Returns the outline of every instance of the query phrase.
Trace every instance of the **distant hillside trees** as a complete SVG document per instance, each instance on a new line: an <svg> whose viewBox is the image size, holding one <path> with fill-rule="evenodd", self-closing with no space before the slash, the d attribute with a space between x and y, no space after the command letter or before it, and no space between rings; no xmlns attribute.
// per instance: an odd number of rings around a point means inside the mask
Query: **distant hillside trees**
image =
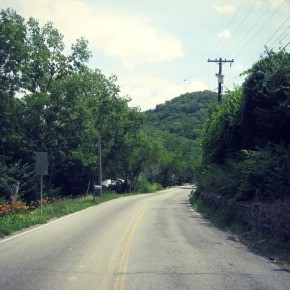
<svg viewBox="0 0 290 290"><path fill-rule="evenodd" d="M203 163L199 180L199 190L211 190L229 197L234 197L239 200L260 199L269 199L290 196L290 75L290 54L284 51L277 52L267 51L265 55L246 73L247 77L242 87L231 93L224 104L216 107L206 124L203 145Z"/></svg>
<svg viewBox="0 0 290 290"><path fill-rule="evenodd" d="M202 135L203 125L208 116L208 110L211 104L216 101L217 97L216 93L209 91L203 91L201 92L197 92L187 93L173 99L157 106L154 110L149 110L146 112L147 118L147 123L161 130L169 132L190 139L197 139Z"/></svg>
<svg viewBox="0 0 290 290"><path fill-rule="evenodd" d="M196 170L201 161L201 139L203 132L203 127L205 122L208 117L212 104L217 101L217 94L210 91L202 91L183 94L171 100L159 105L153 110L146 111L146 124L152 138L161 142L163 150L167 154L161 154L163 157L158 164L158 171L155 165L155 171L154 180L158 180L165 186L172 184L180 184L183 182L193 182ZM151 173L150 180L154 179Z"/></svg>

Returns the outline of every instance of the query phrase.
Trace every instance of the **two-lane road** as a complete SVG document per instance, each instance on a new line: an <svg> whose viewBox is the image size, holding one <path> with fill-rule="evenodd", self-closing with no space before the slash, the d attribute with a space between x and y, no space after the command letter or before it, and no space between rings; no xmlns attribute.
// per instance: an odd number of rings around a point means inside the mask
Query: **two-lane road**
<svg viewBox="0 0 290 290"><path fill-rule="evenodd" d="M290 289L290 274L281 270L267 260L252 253L245 247L231 238L228 233L218 230L205 220L188 205L188 198L191 188L172 188L158 193L133 196L110 201L55 221L35 229L0 241L0 290L31 289L98 289L102 290L123 289L151 289L236 289Z"/></svg>

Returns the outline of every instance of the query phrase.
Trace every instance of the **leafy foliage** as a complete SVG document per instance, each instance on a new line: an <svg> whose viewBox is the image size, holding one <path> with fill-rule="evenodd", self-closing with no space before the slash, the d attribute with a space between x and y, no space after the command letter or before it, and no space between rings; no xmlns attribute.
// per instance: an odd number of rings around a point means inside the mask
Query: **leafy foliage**
<svg viewBox="0 0 290 290"><path fill-rule="evenodd" d="M240 200L285 198L290 196L289 187L290 174L289 169L290 158L289 154L290 110L290 89L290 54L284 51L276 53L270 51L247 72L247 77L243 87L230 94L226 103L216 108L206 124L205 135L203 142L203 165L200 171L199 180L199 190L205 189L214 191L226 196Z"/></svg>
<svg viewBox="0 0 290 290"><path fill-rule="evenodd" d="M194 139L201 137L203 125L208 116L208 110L211 103L216 102L217 94L210 91L199 92L187 93L157 106L154 110L150 110L146 112L148 124L163 131L167 131L189 139Z"/></svg>
<svg viewBox="0 0 290 290"><path fill-rule="evenodd" d="M19 195L27 201L38 198L39 186L38 178L34 175L35 161L35 152L40 151L48 152L49 160L49 175L44 178L44 193L50 195L78 195L87 191L88 185L96 183L98 170L98 156L97 139L101 136L103 179L120 178L125 180L122 191L130 191L151 188L148 184L156 184L154 188L158 188L160 183L163 187L192 181L196 166L200 163L202 125L207 117L210 104L216 101L216 94L208 91L188 93L158 106L153 110L143 113L136 108L129 108L129 98L120 96L116 76L105 77L98 69L89 69L86 64L92 54L88 49L88 42L83 37L71 45L71 50L67 55L63 40L63 35L49 22L42 26L34 17L26 20L11 9L1 10L0 19L1 24L0 47L0 131L1 135L0 146L0 163L1 167L0 190L0 198L10 199L16 183L20 182Z"/></svg>
<svg viewBox="0 0 290 290"><path fill-rule="evenodd" d="M154 159L146 167L147 178L152 182L158 181L165 187L174 184L180 184L184 182L191 182L195 179L196 170L201 160L201 138L203 131L203 125L208 116L212 103L216 102L217 98L217 94L209 91L186 93L185 94L159 105L153 110L146 111L146 123L148 134L152 140L151 143L155 142L158 147L153 151L156 153Z"/></svg>
<svg viewBox="0 0 290 290"><path fill-rule="evenodd" d="M130 150L137 156L137 151L141 149L129 144L139 133L144 117L137 109L128 107L129 99L120 97L115 75L107 78L98 70L91 70L85 65L90 56L87 46L87 41L82 38L72 45L70 54L66 55L62 36L53 26L50 22L41 27L36 19L30 18L27 22L13 10L1 10L0 63L0 123L1 127L0 154L1 171L0 188L0 197L8 197L12 194L10 188L16 182L20 182L20 195L27 199L38 194L38 187L37 180L33 174L35 165L35 151L47 151L49 156L49 176L45 178L45 193L59 193L63 195L80 194L86 191L88 183L96 179L98 159L96 147L98 136L102 135L103 159L105 166L104 174L116 176L127 174L117 161L114 167L106 164L112 164L127 152L128 157Z"/></svg>
<svg viewBox="0 0 290 290"><path fill-rule="evenodd" d="M283 51L276 53L269 51L266 57L259 61L247 72L248 76L243 86L244 90L245 102L241 122L242 133L245 134L244 139L244 143L245 147L263 146L268 141L278 144L282 142L288 144L290 140L290 54Z"/></svg>

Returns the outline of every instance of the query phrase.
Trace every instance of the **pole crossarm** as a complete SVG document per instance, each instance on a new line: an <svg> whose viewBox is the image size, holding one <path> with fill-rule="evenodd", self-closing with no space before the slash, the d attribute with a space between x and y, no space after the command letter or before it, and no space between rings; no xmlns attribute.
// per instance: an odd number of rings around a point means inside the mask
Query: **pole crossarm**
<svg viewBox="0 0 290 290"><path fill-rule="evenodd" d="M214 62L219 63L220 62L225 63L230 62L231 63L235 61L233 59L231 60L224 59L223 61L221 57L220 59L218 59L212 60L208 59L208 62Z"/></svg>

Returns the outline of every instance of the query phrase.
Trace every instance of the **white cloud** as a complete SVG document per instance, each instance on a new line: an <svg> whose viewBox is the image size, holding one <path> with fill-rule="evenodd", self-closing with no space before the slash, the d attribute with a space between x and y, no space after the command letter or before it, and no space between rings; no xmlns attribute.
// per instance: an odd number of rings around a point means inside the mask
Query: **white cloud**
<svg viewBox="0 0 290 290"><path fill-rule="evenodd" d="M132 68L138 64L170 61L183 56L181 44L179 40L173 36L165 32L158 30L153 27L146 24L144 20L132 15L118 15L108 11L101 10L94 12L86 1L78 0L18 0L13 3L17 8L17 12L26 17L32 16L44 23L48 21L53 21L54 25L65 36L65 41L69 44L73 43L75 39L84 36L89 40L90 47L94 49L100 49L108 55L118 58L126 67Z"/></svg>
<svg viewBox="0 0 290 290"><path fill-rule="evenodd" d="M95 39L99 41L97 45L103 49L109 55L115 56L121 59L124 64L128 67L130 67L147 62L154 62L169 61L182 56L181 44L177 39L170 35L161 31L159 31L152 27L146 26L144 22L136 18L128 18L106 13L96 21L100 27L104 27L103 31L96 32Z"/></svg>
<svg viewBox="0 0 290 290"><path fill-rule="evenodd" d="M256 8L260 9L258 8L262 7L262 3L263 4L261 0L256 0Z"/></svg>
<svg viewBox="0 0 290 290"><path fill-rule="evenodd" d="M121 89L121 95L128 95L132 100L129 105L132 106L139 106L142 110L142 111L155 108L156 104L160 104L166 101L185 93L189 92L206 90L208 88L204 82L197 80L190 82L192 83L172 84L167 78L162 78L147 76L135 76L120 77L119 81Z"/></svg>
<svg viewBox="0 0 290 290"><path fill-rule="evenodd" d="M217 6L219 5L214 5L215 10L221 13L233 13L231 12L235 11L235 9L234 5L228 4L230 5L223 5Z"/></svg>
<svg viewBox="0 0 290 290"><path fill-rule="evenodd" d="M230 29L228 28L225 29L219 33L218 34L218 38L226 39L230 37L231 35Z"/></svg>
<svg viewBox="0 0 290 290"><path fill-rule="evenodd" d="M208 88L206 84L202 81L201 81L195 80L197 81L194 81L189 85L187 89L189 93L190 92L199 91L207 90Z"/></svg>
<svg viewBox="0 0 290 290"><path fill-rule="evenodd" d="M271 1L274 6L278 6L282 4L283 3L287 4L286 3L286 1L284 0L271 0Z"/></svg>

